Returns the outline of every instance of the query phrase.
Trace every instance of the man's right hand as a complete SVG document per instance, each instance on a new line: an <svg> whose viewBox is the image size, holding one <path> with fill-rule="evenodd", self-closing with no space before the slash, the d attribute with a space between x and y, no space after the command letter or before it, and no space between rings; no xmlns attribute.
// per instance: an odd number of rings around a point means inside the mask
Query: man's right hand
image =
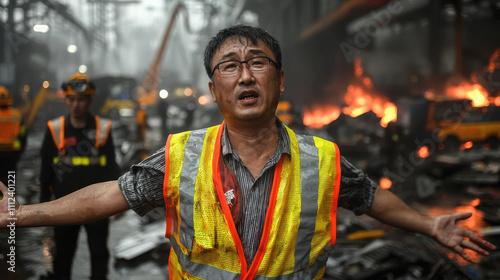
<svg viewBox="0 0 500 280"><path fill-rule="evenodd" d="M21 206L17 201L15 197L15 193L13 191L9 191L7 187L5 186L3 182L0 182L0 190L3 196L0 202L0 228L6 228L8 225L17 220L17 213Z"/></svg>

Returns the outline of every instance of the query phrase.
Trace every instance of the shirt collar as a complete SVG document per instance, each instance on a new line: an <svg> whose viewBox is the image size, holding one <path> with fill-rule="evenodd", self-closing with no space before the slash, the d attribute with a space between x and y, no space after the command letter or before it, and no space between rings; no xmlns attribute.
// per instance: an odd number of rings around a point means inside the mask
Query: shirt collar
<svg viewBox="0 0 500 280"><path fill-rule="evenodd" d="M291 155L290 139L285 126L277 117L276 119L276 123L279 130L279 136L277 149L275 153L280 155L284 153L290 155ZM233 149L230 143L227 130L227 125L225 125L222 135L221 140L222 155L225 156L230 154L234 154L236 153Z"/></svg>

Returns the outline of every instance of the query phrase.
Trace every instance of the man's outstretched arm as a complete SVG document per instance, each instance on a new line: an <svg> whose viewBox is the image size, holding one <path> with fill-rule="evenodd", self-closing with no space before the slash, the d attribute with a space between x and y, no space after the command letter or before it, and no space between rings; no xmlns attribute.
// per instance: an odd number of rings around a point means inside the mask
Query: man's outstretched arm
<svg viewBox="0 0 500 280"><path fill-rule="evenodd" d="M475 251L484 255L490 254L484 249L497 250L496 246L481 238L471 231L457 225L457 222L468 218L473 214L464 212L438 216L436 217L429 217L416 212L390 191L377 187L372 208L366 213L370 216L384 223L395 227L428 235L434 238L443 245L455 251L467 260L472 261L463 249L470 249Z"/></svg>
<svg viewBox="0 0 500 280"><path fill-rule="evenodd" d="M4 184L0 182L0 189L4 196L0 203L0 228L4 228L10 223L14 221L17 227L40 226L83 224L109 217L113 215L124 211L130 208L122 194L116 180L94 184L56 200L44 203L29 205L20 205L15 201L15 211L13 213L14 201L9 194L8 190Z"/></svg>

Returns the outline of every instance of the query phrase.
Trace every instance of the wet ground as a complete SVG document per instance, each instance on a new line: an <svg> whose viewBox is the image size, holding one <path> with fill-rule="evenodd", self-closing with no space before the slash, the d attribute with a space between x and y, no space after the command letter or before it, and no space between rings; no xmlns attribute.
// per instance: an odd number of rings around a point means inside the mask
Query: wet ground
<svg viewBox="0 0 500 280"><path fill-rule="evenodd" d="M51 269L51 250L53 242L51 228L47 227L37 228L18 228L15 232L15 273L6 270L11 266L7 263L10 246L7 242L9 231L5 230L0 231L0 279L43 279ZM167 279L168 272L166 247L160 247L141 256L127 261L117 259L115 248L124 237L132 234L141 235L141 231L149 221L128 210L119 219L112 219L110 228L109 247L111 255L109 279ZM468 211L475 215L463 225L478 233L483 229L489 226L498 225L491 221L479 206L481 200L486 200L499 194L500 190L499 186L479 186L470 185L453 187L438 187L435 193L425 199L417 199L412 190L402 192L404 200L417 210L430 215L436 215L459 211ZM29 136L28 146L19 165L17 173L17 187L16 191L20 202L26 204L35 203L38 199L38 174L39 162L38 151L41 144L42 132L32 132ZM472 264L467 262L448 251L437 248L441 253L452 261L456 269L460 269L471 275L471 278L452 278L456 279L498 279L490 275L500 275L500 256L498 252L489 257L473 256L480 264ZM413 234L407 233L384 226L366 216L356 217L347 211L339 210L339 223L347 223L360 225L367 229L381 229L385 231L385 237L408 244L412 242L421 243ZM90 264L89 259L89 253L86 243L86 236L82 229L73 268L73 279L89 279ZM157 132L157 122L153 120L152 130L147 133L153 147L158 147L163 141ZM336 249L339 253L346 248L360 241L346 242L346 234L339 230L338 243ZM488 237L486 238L500 246L500 241L497 234L497 238ZM339 279L327 274L326 279ZM499 265L490 267L492 262Z"/></svg>

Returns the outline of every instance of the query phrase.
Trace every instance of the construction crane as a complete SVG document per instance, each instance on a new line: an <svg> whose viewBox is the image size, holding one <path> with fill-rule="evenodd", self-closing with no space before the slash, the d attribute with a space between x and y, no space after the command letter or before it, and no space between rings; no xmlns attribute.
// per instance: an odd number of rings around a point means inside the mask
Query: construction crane
<svg viewBox="0 0 500 280"><path fill-rule="evenodd" d="M183 6L182 4L178 3L174 9L167 27L162 39L161 44L145 77L141 85L138 90L138 100L139 106L144 105L151 105L155 104L158 94L157 89L160 79L159 75L161 68L161 64L170 36L174 24L177 16L180 10Z"/></svg>

